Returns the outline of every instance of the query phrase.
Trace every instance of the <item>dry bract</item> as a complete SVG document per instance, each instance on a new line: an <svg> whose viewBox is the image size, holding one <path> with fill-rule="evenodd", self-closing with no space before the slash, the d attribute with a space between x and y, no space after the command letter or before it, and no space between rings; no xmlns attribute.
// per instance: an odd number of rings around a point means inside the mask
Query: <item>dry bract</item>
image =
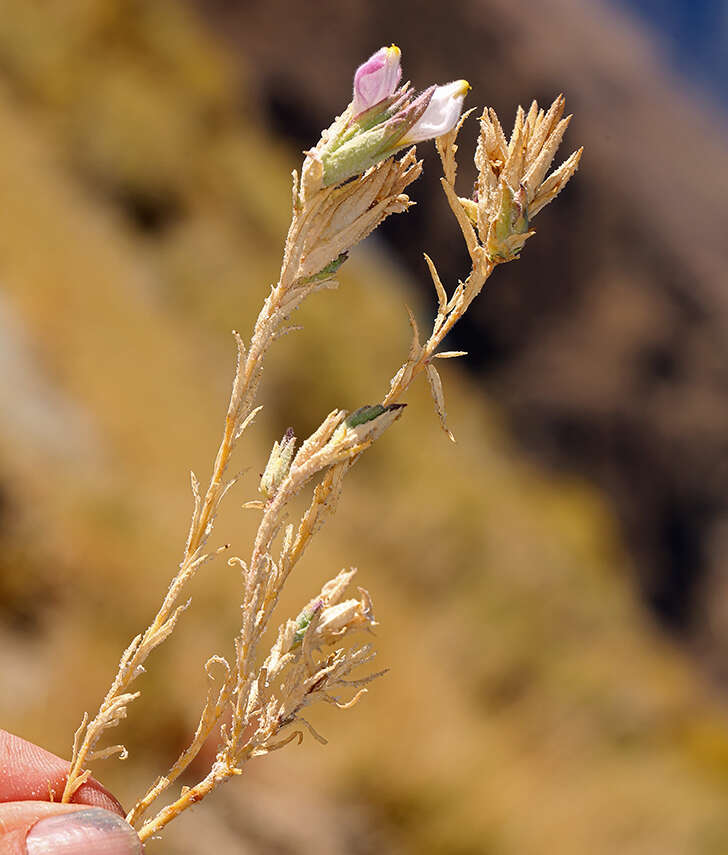
<svg viewBox="0 0 728 855"><path fill-rule="evenodd" d="M547 111L539 108L537 102L533 101L528 114L519 106L511 139L507 141L494 109L485 110L480 120L481 128L475 158L478 174L475 203L468 203L469 211L490 259L494 261L507 261L517 257L526 242L535 232L530 229L530 223L539 211L557 195L577 169L583 149L576 151L546 179L546 175L572 117L563 118L565 103L564 95L559 95Z"/></svg>

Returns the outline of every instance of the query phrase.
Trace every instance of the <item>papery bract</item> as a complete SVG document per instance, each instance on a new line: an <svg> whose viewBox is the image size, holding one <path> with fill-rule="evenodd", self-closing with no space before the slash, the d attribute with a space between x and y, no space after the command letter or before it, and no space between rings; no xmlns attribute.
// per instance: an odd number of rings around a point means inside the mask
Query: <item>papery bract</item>
<svg viewBox="0 0 728 855"><path fill-rule="evenodd" d="M392 96L400 82L402 72L400 67L401 51L395 44L388 47L382 47L357 69L354 79L352 110L355 117L383 100Z"/></svg>

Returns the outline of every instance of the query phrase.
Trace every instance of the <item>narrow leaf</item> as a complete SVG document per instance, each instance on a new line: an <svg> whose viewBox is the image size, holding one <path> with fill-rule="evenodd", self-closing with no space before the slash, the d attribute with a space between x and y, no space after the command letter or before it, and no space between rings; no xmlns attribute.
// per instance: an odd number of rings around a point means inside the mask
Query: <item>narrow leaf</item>
<svg viewBox="0 0 728 855"><path fill-rule="evenodd" d="M455 438L447 426L443 388L440 376L436 369L431 364L427 364L426 368L427 376L437 413L442 427L449 437L451 441L455 442Z"/></svg>
<svg viewBox="0 0 728 855"><path fill-rule="evenodd" d="M424 257L434 284L438 298L438 312L441 316L445 314L447 303L447 294L432 260L425 252Z"/></svg>
<svg viewBox="0 0 728 855"><path fill-rule="evenodd" d="M409 306L406 306L409 321L412 331L412 341L408 357L409 361L414 361L418 359L422 351L418 326L413 313Z"/></svg>

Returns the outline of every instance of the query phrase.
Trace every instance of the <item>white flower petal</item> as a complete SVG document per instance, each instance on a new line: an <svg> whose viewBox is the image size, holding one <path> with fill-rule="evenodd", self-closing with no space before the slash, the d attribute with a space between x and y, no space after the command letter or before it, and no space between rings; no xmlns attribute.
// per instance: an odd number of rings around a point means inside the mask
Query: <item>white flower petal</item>
<svg viewBox="0 0 728 855"><path fill-rule="evenodd" d="M441 136L451 130L457 122L460 116L465 96L470 89L470 85L464 80L458 80L442 86L437 87L423 115L401 140L398 145L408 145Z"/></svg>

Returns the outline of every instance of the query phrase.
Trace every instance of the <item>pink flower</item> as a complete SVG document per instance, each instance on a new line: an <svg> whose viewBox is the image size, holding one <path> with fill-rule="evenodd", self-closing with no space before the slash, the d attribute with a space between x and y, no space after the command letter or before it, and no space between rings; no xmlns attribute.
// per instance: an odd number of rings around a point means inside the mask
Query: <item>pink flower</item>
<svg viewBox="0 0 728 855"><path fill-rule="evenodd" d="M424 113L398 143L399 147L435 138L448 132L455 126L461 114L464 98L471 87L466 80L458 80L436 88Z"/></svg>
<svg viewBox="0 0 728 855"><path fill-rule="evenodd" d="M388 47L383 47L375 53L357 69L354 79L352 110L355 117L387 98L393 95L399 84L402 74L400 65L401 51L395 44Z"/></svg>
<svg viewBox="0 0 728 855"><path fill-rule="evenodd" d="M406 85L399 88L401 51L395 46L380 49L358 68L355 74L353 100L347 109L326 132L318 148L323 167L323 186L329 186L341 183L354 176L359 175L405 147L443 135L453 128L461 115L464 98L471 86L462 79L442 86L431 86L417 95Z"/></svg>

